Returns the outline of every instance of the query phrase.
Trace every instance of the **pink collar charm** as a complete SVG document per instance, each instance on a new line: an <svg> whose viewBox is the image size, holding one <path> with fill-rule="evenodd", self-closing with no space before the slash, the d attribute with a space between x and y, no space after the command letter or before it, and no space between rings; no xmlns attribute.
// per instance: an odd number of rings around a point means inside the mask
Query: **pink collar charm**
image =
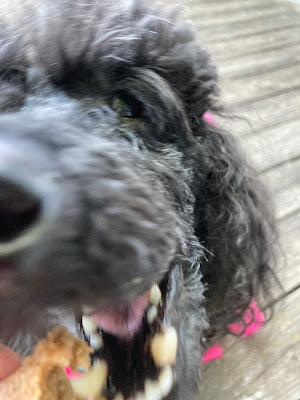
<svg viewBox="0 0 300 400"><path fill-rule="evenodd" d="M210 112L205 112L203 115L203 119L208 123L212 125L215 125L215 121L214 118Z"/></svg>

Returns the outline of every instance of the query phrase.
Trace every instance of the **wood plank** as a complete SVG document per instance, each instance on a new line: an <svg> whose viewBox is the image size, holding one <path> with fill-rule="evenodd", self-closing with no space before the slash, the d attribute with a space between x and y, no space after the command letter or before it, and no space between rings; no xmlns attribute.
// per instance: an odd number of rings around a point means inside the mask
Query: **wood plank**
<svg viewBox="0 0 300 400"><path fill-rule="evenodd" d="M262 179L269 189L276 213L279 237L279 246L276 252L276 272L285 292L289 291L296 286L300 284L300 159L283 165L277 168L273 169L262 175ZM275 298L282 295L274 281L273 289Z"/></svg>
<svg viewBox="0 0 300 400"><path fill-rule="evenodd" d="M272 35L277 32L295 28L295 29L299 29L300 25L299 21L290 21L287 19L284 21L277 21L279 26L277 27L271 23L267 23L263 24L255 29L244 32L239 32L239 31L235 33L233 30L231 34L223 35L225 34L215 37L212 35L207 35L206 33L197 35L200 41L204 44L211 48L217 43L221 43L225 45L233 40L252 38L254 39L259 37L262 35Z"/></svg>
<svg viewBox="0 0 300 400"><path fill-rule="evenodd" d="M246 56L236 59L224 61L220 66L219 71L221 75L226 76L226 78L237 79L241 79L245 77L254 76L270 71L276 70L285 66L294 65L300 61L300 44L296 43L279 49L264 52L263 56L259 53Z"/></svg>
<svg viewBox="0 0 300 400"><path fill-rule="evenodd" d="M293 26L282 30L278 30L271 35L269 34L262 34L258 36L252 36L240 39L241 38L235 38L226 42L225 44L220 42L212 44L209 48L213 51L217 63L228 60L232 60L244 56L258 53L262 53L271 49L278 49L282 47L289 46L290 44L299 42L300 34L300 26Z"/></svg>
<svg viewBox="0 0 300 400"><path fill-rule="evenodd" d="M286 293L290 291L294 288L300 285L300 212L297 212L296 215L292 215L278 222L278 226L280 237L280 244L281 248L278 252L276 270L277 276L282 285L284 290ZM274 285L274 296L281 295L279 288Z"/></svg>
<svg viewBox="0 0 300 400"><path fill-rule="evenodd" d="M239 8L236 12L232 12L222 13L214 12L213 15L207 15L203 18L202 10L204 6L200 4L198 7L193 9L193 18L200 18L201 20L200 25L202 30L207 28L210 29L220 26L224 27L226 25L231 26L233 30L237 24L238 27L242 23L248 24L254 20L270 18L286 12L287 8L286 5L279 4L273 3L272 7L269 3L261 3L259 7L256 6L252 7L247 7L247 6Z"/></svg>
<svg viewBox="0 0 300 400"><path fill-rule="evenodd" d="M193 9L193 19L200 18L214 16L225 16L228 14L237 15L242 12L246 9L254 9L252 8L261 9L267 7L273 6L276 4L281 4L280 0L279 1L275 0L270 1L266 0L262 3L261 0L253 0L233 1L228 0L223 2L222 1L210 2L207 8L207 3L202 0L185 0L185 6Z"/></svg>
<svg viewBox="0 0 300 400"><path fill-rule="evenodd" d="M300 120L300 87L296 90L292 91L272 97L241 106L237 105L230 108L230 113L228 118L224 118L215 116L216 122L225 129L240 137L247 135L252 135L270 127L275 127L286 122L298 119Z"/></svg>
<svg viewBox="0 0 300 400"><path fill-rule="evenodd" d="M299 200L300 140L299 136L300 84L300 62L296 55L299 51L299 21L295 6L286 0L280 1L281 14L273 17L259 16L259 9L263 9L266 3L246 0L220 0L216 1L190 0L187 4L193 4L191 18L198 19L199 39L203 44L203 39L215 53L215 61L221 65L221 85L223 89L222 100L234 107L233 111L250 119L256 134L252 133L250 127L245 123L228 120L221 121L240 134L242 143L261 171L267 171L261 176L269 185L275 202L282 247L286 258L279 257L278 275L286 292L292 291L300 282L300 227ZM295 352L300 352L300 319L299 314L300 290L295 290L278 304L277 318L253 337L246 340L229 337L225 339L225 358L206 366L200 396L201 400L300 400L299 358L295 358ZM266 14L272 12L272 5ZM283 295L277 288L277 295ZM243 20L248 22L241 26Z"/></svg>
<svg viewBox="0 0 300 400"><path fill-rule="evenodd" d="M284 162L286 162L291 159L295 159L300 153L299 120L286 123L282 126L272 127L263 131L263 133L255 135L248 135L243 140L243 146L250 160L253 160L258 171L262 172Z"/></svg>
<svg viewBox="0 0 300 400"><path fill-rule="evenodd" d="M208 4L209 2L209 9L212 8L217 7L220 5L226 8L228 6L232 6L236 5L236 7L239 7L240 3L240 0L185 0L184 4L194 8L196 7L200 4ZM251 3L255 3L258 1L256 0L248 0L248 2Z"/></svg>
<svg viewBox="0 0 300 400"><path fill-rule="evenodd" d="M294 344L292 344L290 348L268 369L261 374L261 376L248 386L242 395L235 398L235 400L280 400L284 399L293 400L299 400L300 396L299 382L300 360L300 339Z"/></svg>
<svg viewBox="0 0 300 400"><path fill-rule="evenodd" d="M220 82L221 92L223 101L232 106L236 105L247 104L260 100L279 95L288 91L299 90L300 86L300 62L298 64L286 67L273 71L266 72L256 77L248 77L238 80L236 79L233 81L224 76L221 77Z"/></svg>
<svg viewBox="0 0 300 400"><path fill-rule="evenodd" d="M279 29L287 28L291 26L299 26L300 24L299 19L296 13L292 14L285 13L280 15L275 15L271 17L264 17L252 20L247 23L243 22L235 24L234 29L230 24L226 25L219 25L215 27L210 27L202 28L201 21L194 20L195 27L198 32L198 36L200 40L209 43L219 41L224 41L235 38L261 34L269 31L273 32ZM191 19L192 19L192 15L188 14Z"/></svg>
<svg viewBox="0 0 300 400"><path fill-rule="evenodd" d="M269 189L274 202L276 215L277 219L283 219L296 212L300 207L300 155L298 159L292 162L289 162L277 168L272 169L262 175L261 178L265 183ZM300 154L300 147L299 152ZM300 216L299 221L300 223Z"/></svg>
<svg viewBox="0 0 300 400"><path fill-rule="evenodd" d="M224 355L223 359L217 361L204 371L202 383L200 389L200 396L201 400L233 400L241 399L246 400L242 396L247 388L253 388L259 390L258 382L261 377L276 363L281 361L292 346L298 346L300 330L300 313L295 305L300 303L300 290L297 290L285 298L276 306L275 316L269 324L260 330L253 336L246 339L241 338L227 337L224 341ZM298 379L286 389L293 393L300 390L300 380ZM283 397L273 397L272 400L280 400L291 399L288 397ZM299 358L293 368L300 370ZM261 397L256 400L271 400L267 397ZM286 385L281 380L280 384L285 388Z"/></svg>

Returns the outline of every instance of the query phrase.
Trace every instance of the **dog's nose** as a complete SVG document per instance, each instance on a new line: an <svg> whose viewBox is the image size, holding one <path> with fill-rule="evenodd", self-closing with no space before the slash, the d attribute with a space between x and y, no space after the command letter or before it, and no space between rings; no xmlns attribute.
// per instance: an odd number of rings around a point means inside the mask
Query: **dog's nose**
<svg viewBox="0 0 300 400"><path fill-rule="evenodd" d="M37 245L39 240L43 235L46 230L56 211L57 204L58 200L57 187L52 176L49 172L47 166L47 154L33 147L29 144L0 142L0 258L16 254L22 250L33 245Z"/></svg>
<svg viewBox="0 0 300 400"><path fill-rule="evenodd" d="M26 237L33 228L37 226L41 217L42 207L42 200L38 195L21 183L16 181L11 178L1 177L0 175L0 243L4 250L11 243Z"/></svg>

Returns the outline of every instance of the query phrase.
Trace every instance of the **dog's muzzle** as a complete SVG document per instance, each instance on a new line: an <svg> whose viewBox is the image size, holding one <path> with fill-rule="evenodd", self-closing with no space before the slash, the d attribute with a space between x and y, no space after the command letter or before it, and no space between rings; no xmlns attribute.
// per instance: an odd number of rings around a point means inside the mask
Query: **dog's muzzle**
<svg viewBox="0 0 300 400"><path fill-rule="evenodd" d="M178 229L175 216L169 201L164 195L163 185L156 177L146 156L133 149L127 141L119 137L106 126L98 127L97 134L89 132L82 127L75 127L64 121L36 120L14 115L0 118L0 319L18 319L20 314L25 315L27 309L67 306L73 307L83 336L95 350L94 359L106 360L109 372L105 397L112 399L119 391L126 397L134 397L137 393L158 399L164 398L171 390L174 382L172 368L175 362L177 346L177 332L165 311L173 300L168 294L171 286L171 275L178 242Z"/></svg>

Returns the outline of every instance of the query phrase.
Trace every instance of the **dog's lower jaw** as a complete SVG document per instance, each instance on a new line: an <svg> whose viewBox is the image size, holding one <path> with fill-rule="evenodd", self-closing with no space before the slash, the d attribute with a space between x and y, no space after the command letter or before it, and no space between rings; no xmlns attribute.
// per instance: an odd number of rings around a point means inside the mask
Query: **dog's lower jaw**
<svg viewBox="0 0 300 400"><path fill-rule="evenodd" d="M172 400L179 399L191 399L197 394L198 372L198 367L200 356L200 346L201 326L206 324L201 303L197 309L190 302L196 294L201 298L203 287L200 280L196 279L192 282L184 283L182 265L177 265L170 271L167 291L163 296L165 300L163 322L159 329L165 329L164 327L174 327L178 336L178 347L175 365L164 365L155 369L154 374L144 376L140 386L131 382L127 390L120 387L112 389L112 394L108 395L106 399L112 399L121 393L124 398L144 400L152 399L157 400L164 398ZM75 316L70 310L61 308L53 308L32 317L35 323L27 324L36 329L30 332L25 329L16 336L14 342L9 345L23 355L30 353L33 347L41 336L53 327L59 325L63 325L76 335L81 336ZM126 352L126 346L130 346L130 340L120 341L109 334L106 338L111 344L118 343L117 351L123 351L123 356ZM158 294L149 293L150 305L145 310L144 319L148 318L148 312L154 304L161 301ZM95 355L103 357L103 348L99 352L95 341L89 343L95 347ZM143 345L138 353L139 361L143 365L142 358L145 354ZM121 373L130 376L123 367ZM129 365L129 370L135 366ZM158 314L162 313L158 309ZM112 385L112 380L108 383ZM154 293L156 288L154 285Z"/></svg>

